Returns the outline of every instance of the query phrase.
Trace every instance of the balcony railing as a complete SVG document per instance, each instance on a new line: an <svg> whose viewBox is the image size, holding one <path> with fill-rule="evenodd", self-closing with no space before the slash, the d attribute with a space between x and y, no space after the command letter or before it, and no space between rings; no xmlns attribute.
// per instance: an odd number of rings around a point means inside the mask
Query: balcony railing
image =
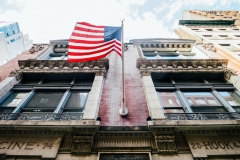
<svg viewBox="0 0 240 160"><path fill-rule="evenodd" d="M77 121L82 119L83 115L83 113L60 113L62 114L54 113L0 113L0 120L25 120L23 121L34 120L51 121L69 121L73 120Z"/></svg>
<svg viewBox="0 0 240 160"><path fill-rule="evenodd" d="M233 120L240 119L240 113L239 113L233 112L235 113L165 113L165 116L167 120Z"/></svg>

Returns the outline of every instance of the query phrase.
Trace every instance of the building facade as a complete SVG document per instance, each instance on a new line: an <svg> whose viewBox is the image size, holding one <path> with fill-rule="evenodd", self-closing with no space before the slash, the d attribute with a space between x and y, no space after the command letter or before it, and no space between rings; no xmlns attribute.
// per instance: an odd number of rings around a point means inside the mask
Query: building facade
<svg viewBox="0 0 240 160"><path fill-rule="evenodd" d="M19 27L18 22L0 22L0 48L1 48L0 52L1 56L0 65L2 65L9 61L10 60L15 57L19 54L28 49L32 46L32 40L29 40L29 38L27 34L25 34L24 36Z"/></svg>
<svg viewBox="0 0 240 160"><path fill-rule="evenodd" d="M76 160L80 159L91 160L127 160L190 159L238 159L240 155L239 130L240 93L230 81L231 77L236 75L227 67L228 59L209 58L209 54L202 52L200 48L195 46L195 40L183 39L135 39L125 44L124 58L125 72L125 96L126 106L129 112L127 117L121 117L118 112L121 107L122 84L121 59L114 51L108 57L95 61L80 63L70 63L66 62L68 40L53 40L44 51L31 59L18 61L19 68L14 71L1 83L0 112L0 141L0 157L7 160L14 159L37 159Z"/></svg>

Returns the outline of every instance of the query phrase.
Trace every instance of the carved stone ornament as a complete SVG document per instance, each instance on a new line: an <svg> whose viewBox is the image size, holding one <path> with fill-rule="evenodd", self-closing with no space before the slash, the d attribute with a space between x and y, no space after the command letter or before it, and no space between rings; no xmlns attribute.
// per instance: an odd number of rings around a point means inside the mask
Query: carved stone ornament
<svg viewBox="0 0 240 160"><path fill-rule="evenodd" d="M218 51L217 50L213 44L211 43L206 43L201 47L204 49L208 51L214 52Z"/></svg>
<svg viewBox="0 0 240 160"><path fill-rule="evenodd" d="M14 77L18 80L17 81L21 79L22 77L22 73L20 72L15 71L11 71L9 77Z"/></svg>
<svg viewBox="0 0 240 160"><path fill-rule="evenodd" d="M233 69L229 68L225 68L224 73L224 77L229 80L230 80L230 79L232 75L237 75L237 71Z"/></svg>
<svg viewBox="0 0 240 160"><path fill-rule="evenodd" d="M146 75L150 75L152 71L153 72L195 72L193 71L202 72L207 72L211 71L216 72L224 72L227 67L227 59L188 59L168 60L163 60L159 59L153 60L148 60L144 58L138 58L137 61L137 68L141 69L140 70L140 72L143 76Z"/></svg>
<svg viewBox="0 0 240 160"><path fill-rule="evenodd" d="M155 135L155 140L157 147L158 154L159 153L173 153L177 152L175 141L175 139L174 135L170 135L171 134L167 135Z"/></svg>
<svg viewBox="0 0 240 160"><path fill-rule="evenodd" d="M152 73L146 70L142 70L144 71L140 71L140 74L143 76L150 76L151 74Z"/></svg>
<svg viewBox="0 0 240 160"><path fill-rule="evenodd" d="M87 154L91 153L91 149L93 141L93 135L77 135L79 136L74 136L74 142L72 150L72 153L79 154Z"/></svg>
<svg viewBox="0 0 240 160"><path fill-rule="evenodd" d="M72 151L72 153L79 154L87 154L91 153L91 143L74 143Z"/></svg>
<svg viewBox="0 0 240 160"><path fill-rule="evenodd" d="M104 75L109 67L109 60L106 58L104 58L99 60L87 62L81 63L83 62L73 62L75 63L68 62L65 60L20 60L18 61L20 69L16 70L18 72L33 72L37 73L38 72L40 73L45 72L49 72L53 73L62 72L63 69L65 73L66 72L70 73L83 72L88 72L95 73L98 75Z"/></svg>
<svg viewBox="0 0 240 160"><path fill-rule="evenodd" d="M100 70L95 72L96 74L94 75L99 76L105 76L106 72L105 70Z"/></svg>

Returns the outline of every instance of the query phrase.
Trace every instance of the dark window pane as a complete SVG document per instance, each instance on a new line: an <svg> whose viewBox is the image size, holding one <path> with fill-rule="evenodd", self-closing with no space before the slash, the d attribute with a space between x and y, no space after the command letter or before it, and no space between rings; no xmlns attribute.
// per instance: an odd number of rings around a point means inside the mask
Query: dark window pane
<svg viewBox="0 0 240 160"><path fill-rule="evenodd" d="M52 108L50 107L56 108L64 93L65 92L36 92L34 96L32 98L24 108Z"/></svg>
<svg viewBox="0 0 240 160"><path fill-rule="evenodd" d="M13 92L0 106L5 107L17 107L18 104L27 96L28 92Z"/></svg>
<svg viewBox="0 0 240 160"><path fill-rule="evenodd" d="M217 107L192 107L193 112L217 112L215 113L221 112L219 113L223 112L227 112L227 111L223 106L219 106Z"/></svg>
<svg viewBox="0 0 240 160"><path fill-rule="evenodd" d="M76 112L83 112L83 110L81 109L65 109L64 108L63 113Z"/></svg>
<svg viewBox="0 0 240 160"><path fill-rule="evenodd" d="M71 80L62 80L56 81L58 80L44 80L43 84L70 84L71 82Z"/></svg>
<svg viewBox="0 0 240 160"><path fill-rule="evenodd" d="M215 98L211 92L183 92L183 93L187 99L189 104L189 105L194 106L221 106L221 103Z"/></svg>
<svg viewBox="0 0 240 160"><path fill-rule="evenodd" d="M200 79L191 79L193 80L189 79L174 79L175 83L185 83L189 84L194 83L202 83L204 82Z"/></svg>
<svg viewBox="0 0 240 160"><path fill-rule="evenodd" d="M93 80L86 81L80 80L76 80L75 83L76 84L87 86L92 86Z"/></svg>
<svg viewBox="0 0 240 160"><path fill-rule="evenodd" d="M240 106L233 106L233 108L236 112L240 113Z"/></svg>
<svg viewBox="0 0 240 160"><path fill-rule="evenodd" d="M16 108L14 107L1 107L0 112L1 113L12 113L12 111Z"/></svg>
<svg viewBox="0 0 240 160"><path fill-rule="evenodd" d="M88 94L88 93L73 92L70 97L65 107L66 108L84 108Z"/></svg>
<svg viewBox="0 0 240 160"><path fill-rule="evenodd" d="M225 80L221 79L205 79L210 83L218 83L225 84L226 83Z"/></svg>
<svg viewBox="0 0 240 160"><path fill-rule="evenodd" d="M41 81L39 80L29 80L25 81L22 81L21 84L37 84Z"/></svg>
<svg viewBox="0 0 240 160"><path fill-rule="evenodd" d="M177 97L174 92L158 92L159 97L161 105L164 107L180 107L181 105Z"/></svg>

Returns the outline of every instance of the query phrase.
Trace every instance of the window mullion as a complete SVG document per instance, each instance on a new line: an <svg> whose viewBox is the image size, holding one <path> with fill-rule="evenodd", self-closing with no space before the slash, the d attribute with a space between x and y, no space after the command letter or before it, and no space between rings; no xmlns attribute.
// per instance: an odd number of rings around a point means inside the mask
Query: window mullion
<svg viewBox="0 0 240 160"><path fill-rule="evenodd" d="M12 113L19 113L24 105L32 98L35 93L35 90L33 90L20 102L22 103L19 103L15 109L14 109Z"/></svg>
<svg viewBox="0 0 240 160"><path fill-rule="evenodd" d="M69 88L64 94L62 97L55 110L54 113L61 113L62 111L62 109L65 105L67 101L70 96L70 93L71 95Z"/></svg>
<svg viewBox="0 0 240 160"><path fill-rule="evenodd" d="M237 112L231 107L233 106L229 105L229 103L225 101L225 99L214 89L212 89L212 92L215 97L217 97L217 98L224 106L229 112Z"/></svg>
<svg viewBox="0 0 240 160"><path fill-rule="evenodd" d="M191 108L186 99L182 93L178 88L176 92L176 93L178 96L183 105L183 107L186 113L186 111L189 113L193 113L192 109Z"/></svg>

